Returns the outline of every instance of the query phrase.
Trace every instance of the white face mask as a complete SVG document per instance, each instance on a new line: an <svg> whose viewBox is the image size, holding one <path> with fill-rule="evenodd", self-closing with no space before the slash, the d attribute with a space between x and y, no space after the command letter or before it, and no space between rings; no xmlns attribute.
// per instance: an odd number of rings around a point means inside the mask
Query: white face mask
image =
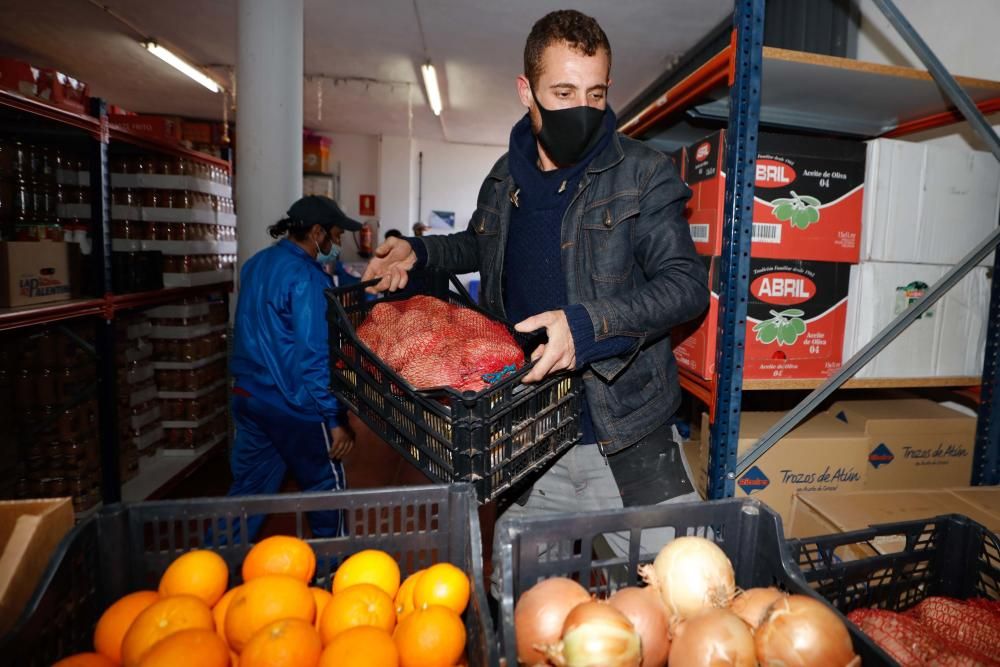
<svg viewBox="0 0 1000 667"><path fill-rule="evenodd" d="M317 242L317 256L316 260L321 264L330 264L336 262L341 252L341 245L334 243L331 244L330 252L325 253L321 250L321 246Z"/></svg>

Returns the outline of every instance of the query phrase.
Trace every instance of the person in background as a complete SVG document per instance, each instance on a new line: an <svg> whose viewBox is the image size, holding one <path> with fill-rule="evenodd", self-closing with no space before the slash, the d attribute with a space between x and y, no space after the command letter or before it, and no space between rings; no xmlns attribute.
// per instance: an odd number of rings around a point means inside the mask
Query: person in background
<svg viewBox="0 0 1000 667"><path fill-rule="evenodd" d="M335 260L342 232L359 230L362 224L347 217L332 199L312 194L295 202L283 218L267 230L278 242L250 258L240 272L239 293L234 326L234 349L230 365L234 381L232 408L236 434L231 456L233 482L228 495L234 496L278 493L288 470L302 491L336 491L347 487L341 458L352 449L354 438L345 413L329 389L330 381L326 290L334 285L323 266ZM308 516L313 534L319 538L342 534L340 512L314 512ZM262 516L250 517L248 540L252 540L261 526Z"/></svg>
<svg viewBox="0 0 1000 667"><path fill-rule="evenodd" d="M416 222L413 226L414 237L422 237L427 229L429 229L428 225L421 222Z"/></svg>
<svg viewBox="0 0 1000 667"><path fill-rule="evenodd" d="M552 512L585 512L665 502L693 492L673 440L670 422L680 403L680 387L669 334L672 328L700 316L709 304L708 274L694 247L683 212L690 193L669 158L653 148L617 133L617 118L607 102L612 51L606 35L595 19L571 9L546 14L532 28L524 48L524 74L517 78L517 94L527 112L511 130L508 153L500 158L480 188L477 207L466 230L450 235L388 240L376 251L363 279L381 278L373 290L395 290L406 286L410 269L431 265L456 274L480 271L480 303L495 316L515 322L518 332L546 330L548 340L531 355L535 365L523 380L535 383L554 373L572 371L581 375L585 391L581 415L583 438L536 481L530 495L510 507L508 515L528 516ZM645 530L641 551L654 554L668 538ZM620 555L628 551L628 534L606 536L611 547Z"/></svg>

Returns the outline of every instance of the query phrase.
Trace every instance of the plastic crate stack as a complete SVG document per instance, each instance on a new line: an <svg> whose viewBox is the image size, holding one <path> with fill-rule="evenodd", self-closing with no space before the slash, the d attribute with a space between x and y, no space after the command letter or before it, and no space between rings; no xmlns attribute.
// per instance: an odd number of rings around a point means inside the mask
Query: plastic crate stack
<svg viewBox="0 0 1000 667"><path fill-rule="evenodd" d="M223 302L211 302L206 299L191 299L179 303L152 309L149 313L153 320L154 364L156 371L157 396L160 402L166 436L164 454L183 454L213 446L227 436L226 336L228 309Z"/></svg>
<svg viewBox="0 0 1000 667"><path fill-rule="evenodd" d="M8 333L0 339L0 421L4 426L4 432L13 436L0 439L0 495L9 498L72 497L75 511L83 512L97 505L101 496L95 363L80 342L93 346L93 329L81 323L34 330L29 334L22 332Z"/></svg>
<svg viewBox="0 0 1000 667"><path fill-rule="evenodd" d="M232 279L236 256L236 219L229 172L222 166L194 159L143 154L116 158L112 164L111 184L113 189L112 226L113 276L116 292L139 291L164 287L188 287L227 282Z"/></svg>
<svg viewBox="0 0 1000 667"><path fill-rule="evenodd" d="M138 475L140 456L154 456L163 442L164 436L152 362L153 346L150 337L152 330L151 319L144 313L138 312L116 319L118 384L118 410L120 426L120 473L123 484Z"/></svg>

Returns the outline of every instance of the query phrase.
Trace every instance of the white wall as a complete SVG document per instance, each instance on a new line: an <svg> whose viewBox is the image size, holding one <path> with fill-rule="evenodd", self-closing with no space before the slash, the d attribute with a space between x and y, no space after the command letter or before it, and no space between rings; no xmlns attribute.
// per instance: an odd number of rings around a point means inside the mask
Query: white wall
<svg viewBox="0 0 1000 667"><path fill-rule="evenodd" d="M940 1L918 0L896 0L897 6L945 66L952 74L992 80L1000 80L1000 42L995 35L1000 25L1000 3L996 0L962 0ZM862 18L858 41L858 60L926 69L871 0L859 0ZM985 150L985 146L972 132L966 122L901 138L913 141L931 141L956 147ZM994 114L990 119L996 130L1000 131L1000 114Z"/></svg>
<svg viewBox="0 0 1000 667"><path fill-rule="evenodd" d="M419 219L426 223L432 210L455 212L455 231L464 230L475 210L478 193L483 181L499 157L506 152L506 147L454 144L439 141L415 140L414 163L419 163L419 157L422 152L422 196L421 209L418 213ZM413 204L416 208L418 182L414 181Z"/></svg>
<svg viewBox="0 0 1000 667"><path fill-rule="evenodd" d="M365 135L330 133L320 133L331 139L331 157L335 170L339 169L340 179L340 195L338 202L345 214L352 218L363 222L373 218L360 216L360 194L376 194L376 219L380 213L381 203L378 199L379 175L379 137L371 135ZM358 257L357 249L353 239L346 235L342 242L344 261L356 261Z"/></svg>

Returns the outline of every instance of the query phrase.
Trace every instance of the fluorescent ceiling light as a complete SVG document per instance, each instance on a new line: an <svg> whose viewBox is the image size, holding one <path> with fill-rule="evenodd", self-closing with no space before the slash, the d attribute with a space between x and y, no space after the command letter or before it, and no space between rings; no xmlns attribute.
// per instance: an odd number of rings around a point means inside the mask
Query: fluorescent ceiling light
<svg viewBox="0 0 1000 667"><path fill-rule="evenodd" d="M429 61L421 66L421 71L425 89L430 107L435 116L440 116L442 109L442 102L435 68Z"/></svg>
<svg viewBox="0 0 1000 667"><path fill-rule="evenodd" d="M219 85L205 74L179 57L169 50L153 41L148 41L143 44L148 51L214 93L218 93L220 89Z"/></svg>

